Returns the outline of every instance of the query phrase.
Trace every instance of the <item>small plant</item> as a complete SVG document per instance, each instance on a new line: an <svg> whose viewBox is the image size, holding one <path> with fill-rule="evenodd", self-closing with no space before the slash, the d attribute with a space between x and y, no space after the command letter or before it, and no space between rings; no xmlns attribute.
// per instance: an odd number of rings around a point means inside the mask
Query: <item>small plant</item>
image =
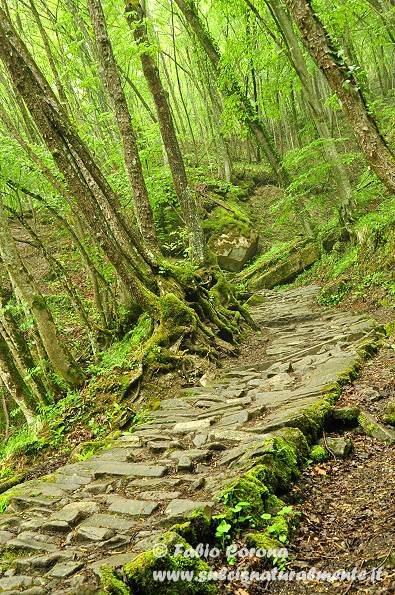
<svg viewBox="0 0 395 595"><path fill-rule="evenodd" d="M229 533L232 527L232 525L223 518L219 524L216 529L215 536L220 542L221 545L223 549L224 549L226 541L231 538L230 537ZM217 515L212 518L216 519L220 518L221 515Z"/></svg>

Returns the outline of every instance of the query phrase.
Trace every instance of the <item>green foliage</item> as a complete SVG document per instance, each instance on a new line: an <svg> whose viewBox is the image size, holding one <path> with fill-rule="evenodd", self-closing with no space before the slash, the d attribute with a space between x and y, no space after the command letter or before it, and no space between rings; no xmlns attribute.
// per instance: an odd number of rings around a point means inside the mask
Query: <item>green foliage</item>
<svg viewBox="0 0 395 595"><path fill-rule="evenodd" d="M98 375L108 373L116 368L121 369L130 368L133 364L133 358L139 351L144 343L149 337L151 330L151 318L146 314L142 314L134 328L130 331L119 341L114 343L108 348L100 353L98 362L89 367L90 374Z"/></svg>
<svg viewBox="0 0 395 595"><path fill-rule="evenodd" d="M40 434L43 427L42 419L38 418L31 424L25 425L11 435L9 439L0 444L0 461L5 461L21 453L28 454L32 452L41 450L45 445L46 441Z"/></svg>

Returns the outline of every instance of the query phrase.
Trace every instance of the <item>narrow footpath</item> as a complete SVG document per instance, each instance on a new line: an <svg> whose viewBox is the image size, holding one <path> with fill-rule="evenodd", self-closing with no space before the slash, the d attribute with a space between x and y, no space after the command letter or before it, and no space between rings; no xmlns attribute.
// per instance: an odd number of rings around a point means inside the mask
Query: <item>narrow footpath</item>
<svg viewBox="0 0 395 595"><path fill-rule="evenodd" d="M150 419L131 433L125 433L108 448L82 462L65 465L51 475L17 486L3 496L9 497L7 509L0 517L1 576L0 593L23 593L28 595L100 593L100 566L119 567L154 545L160 534L175 523L186 520L190 512L198 508L215 512L218 492L240 473L240 467L258 454L251 448L285 427L297 427L304 410L322 398L322 390L332 383L356 361L358 345L373 332L374 321L363 316L319 307L314 300L320 288L311 286L282 292L262 292L265 302L253 307L252 313L264 336L266 348L257 362L253 353L250 361L230 367L208 385L187 390L161 402L160 408L152 412Z"/></svg>

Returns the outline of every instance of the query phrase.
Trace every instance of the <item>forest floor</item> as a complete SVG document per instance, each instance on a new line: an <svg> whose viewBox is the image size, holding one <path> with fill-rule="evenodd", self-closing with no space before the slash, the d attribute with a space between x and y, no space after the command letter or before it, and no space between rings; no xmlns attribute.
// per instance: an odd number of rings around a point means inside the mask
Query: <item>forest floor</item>
<svg viewBox="0 0 395 595"><path fill-rule="evenodd" d="M349 581L331 583L323 581L291 582L281 581L249 585L234 583L226 586L222 592L238 595L256 595L269 592L281 595L326 593L331 595L362 594L386 594L395 593L395 446L358 433L355 429L342 434L353 442L354 450L351 457L345 460L333 459L328 462L307 466L289 496L289 502L301 513L300 526L289 548L290 561L285 570L306 571L313 567L321 571L333 572L341 569L367 571L370 578L372 569L393 568L394 572L374 583L369 580L355 582ZM395 349L389 345L380 350L374 358L366 363L357 380L345 387L337 406L342 407L358 406L380 420L388 401L395 398Z"/></svg>

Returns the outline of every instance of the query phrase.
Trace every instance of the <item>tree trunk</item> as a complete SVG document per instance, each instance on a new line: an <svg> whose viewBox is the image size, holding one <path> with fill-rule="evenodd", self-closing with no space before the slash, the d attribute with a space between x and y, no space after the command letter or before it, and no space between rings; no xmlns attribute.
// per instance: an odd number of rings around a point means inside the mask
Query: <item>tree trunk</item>
<svg viewBox="0 0 395 595"><path fill-rule="evenodd" d="M125 0L127 20L133 31L136 42L140 49L139 53L144 74L146 79L156 107L158 120L163 141L167 155L176 194L180 204L188 233L191 261L199 265L204 264L206 258L205 253L205 240L199 217L198 207L196 198L188 183L183 159L174 126L167 95L161 81L158 68L150 53L146 52L143 48L148 46L148 38L144 21L146 17L144 9L137 0Z"/></svg>
<svg viewBox="0 0 395 595"><path fill-rule="evenodd" d="M133 202L136 219L141 233L154 249L157 245L153 217L138 150L135 133L125 95L123 90L119 73L108 34L102 6L100 0L89 0L88 4L100 61L103 78L109 94L112 100L115 114L123 145L125 166L134 198Z"/></svg>
<svg viewBox="0 0 395 595"><path fill-rule="evenodd" d="M345 227L349 228L353 218L353 211L355 207L355 201L353 197L352 188L345 167L341 164L336 145L331 139L331 134L323 102L317 94L308 71L308 67L300 47L288 14L276 0L265 0L275 19L288 49L288 57L301 82L303 94L319 135L328 142L323 147L324 154L331 164L334 175L334 182L338 190L340 201L340 216Z"/></svg>
<svg viewBox="0 0 395 595"><path fill-rule="evenodd" d="M310 53L323 73L333 91L337 94L341 102L345 114L355 135L357 141L366 158L368 164L381 180L391 193L395 191L395 157L380 132L374 117L370 114L361 90L353 73L348 66L339 56L331 41L329 36L313 9L310 0L284 0L299 27L303 40Z"/></svg>
<svg viewBox="0 0 395 595"><path fill-rule="evenodd" d="M240 114L243 121L255 137L262 148L279 184L282 185L288 185L289 181L289 177L282 167L280 158L276 151L270 134L262 120L258 119L254 109L251 103L244 93L235 79L229 73L224 77L220 67L221 56L209 34L205 29L199 17L195 6L192 0L187 1L183 0L174 0L177 4L207 55L210 61L222 93L227 97L236 97L239 104Z"/></svg>
<svg viewBox="0 0 395 595"><path fill-rule="evenodd" d="M22 412L28 423L32 421L36 413L36 409L32 393L23 378L15 364L6 341L1 332L0 333L0 379Z"/></svg>
<svg viewBox="0 0 395 595"><path fill-rule="evenodd" d="M57 331L53 318L39 289L23 262L15 245L0 200L0 254L9 276L16 295L22 303L26 304L33 316L46 352L55 371L71 386L80 386L83 381L83 372L63 346Z"/></svg>

